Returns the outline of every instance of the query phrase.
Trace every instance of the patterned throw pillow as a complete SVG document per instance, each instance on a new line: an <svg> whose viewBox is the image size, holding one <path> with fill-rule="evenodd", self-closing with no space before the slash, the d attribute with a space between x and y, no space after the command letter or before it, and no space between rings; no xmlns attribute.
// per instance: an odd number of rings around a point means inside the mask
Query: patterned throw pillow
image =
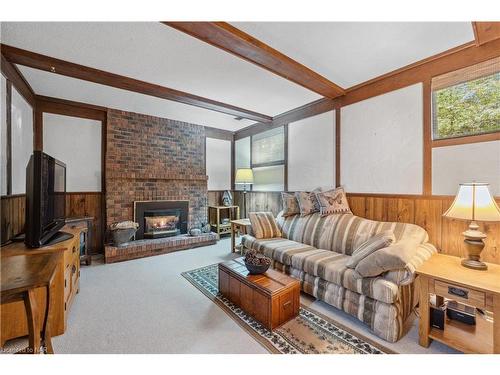
<svg viewBox="0 0 500 375"><path fill-rule="evenodd" d="M395 241L395 237L393 231L387 230L377 234L358 246L353 252L351 257L347 263L346 262L346 267L351 268L356 268L359 262L376 251L387 247L391 245Z"/></svg>
<svg viewBox="0 0 500 375"><path fill-rule="evenodd" d="M319 205L319 209L322 216L325 216L330 214L351 213L351 212L344 189L341 187L324 192L317 192L316 197Z"/></svg>
<svg viewBox="0 0 500 375"><path fill-rule="evenodd" d="M278 227L272 212L249 212L249 217L255 237L255 238L260 239L265 239L270 238L281 237L281 232Z"/></svg>
<svg viewBox="0 0 500 375"><path fill-rule="evenodd" d="M316 194L320 192L320 189L316 189L311 192L296 192L295 195L297 199L300 210L301 216L306 216L315 212L319 212L319 206Z"/></svg>
<svg viewBox="0 0 500 375"><path fill-rule="evenodd" d="M299 206L298 201L294 193L281 192L283 207L283 212L282 214L284 217L289 216L295 215L300 213L300 209Z"/></svg>

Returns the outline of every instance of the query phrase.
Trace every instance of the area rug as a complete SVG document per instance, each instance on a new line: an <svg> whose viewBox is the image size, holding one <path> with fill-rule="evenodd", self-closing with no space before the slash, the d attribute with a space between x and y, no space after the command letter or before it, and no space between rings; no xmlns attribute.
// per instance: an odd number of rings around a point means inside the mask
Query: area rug
<svg viewBox="0 0 500 375"><path fill-rule="evenodd" d="M271 332L245 312L218 292L218 264L208 266L185 272L181 274L198 289L219 306L247 332L272 353L291 354L379 354L394 352L360 335L349 330L346 327L301 304L299 316L276 329Z"/></svg>

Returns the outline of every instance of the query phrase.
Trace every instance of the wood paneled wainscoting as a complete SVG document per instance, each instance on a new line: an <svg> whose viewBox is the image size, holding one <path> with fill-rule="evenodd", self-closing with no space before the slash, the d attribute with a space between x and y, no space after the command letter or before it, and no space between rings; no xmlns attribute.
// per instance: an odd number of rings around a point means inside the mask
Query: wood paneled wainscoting
<svg viewBox="0 0 500 375"><path fill-rule="evenodd" d="M434 244L441 253L456 256L465 256L462 232L468 227L468 222L445 218L441 215L447 210L453 201L453 196L390 195L386 194L361 194L353 193L347 195L351 209L355 215L374 220L414 223L426 229L430 238L430 242ZM276 215L281 209L281 198L279 192L248 192L246 202L247 212L256 211L271 211ZM500 223L479 223L482 231L487 234L486 245L482 253L483 261L500 264ZM235 204L242 206L242 192L233 192ZM496 197L496 201L500 205L500 197Z"/></svg>
<svg viewBox="0 0 500 375"><path fill-rule="evenodd" d="M66 196L66 216L70 217L85 216L90 216L94 217L94 234L92 243L90 248L93 254L99 253L103 253L104 225L103 207L102 200L104 195L100 192L68 192ZM4 243L16 235L24 231L25 217L25 194L20 195L4 196L1 197L1 243Z"/></svg>

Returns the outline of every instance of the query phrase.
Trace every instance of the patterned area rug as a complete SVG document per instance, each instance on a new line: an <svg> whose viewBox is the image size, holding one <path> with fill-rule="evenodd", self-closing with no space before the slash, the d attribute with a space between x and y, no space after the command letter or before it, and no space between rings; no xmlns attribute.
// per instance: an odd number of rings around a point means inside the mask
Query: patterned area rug
<svg viewBox="0 0 500 375"><path fill-rule="evenodd" d="M393 352L349 330L341 325L301 304L299 316L271 332L237 306L232 303L218 292L218 264L208 266L182 273L183 276L215 303L219 306L244 329L272 353L295 354L380 354Z"/></svg>

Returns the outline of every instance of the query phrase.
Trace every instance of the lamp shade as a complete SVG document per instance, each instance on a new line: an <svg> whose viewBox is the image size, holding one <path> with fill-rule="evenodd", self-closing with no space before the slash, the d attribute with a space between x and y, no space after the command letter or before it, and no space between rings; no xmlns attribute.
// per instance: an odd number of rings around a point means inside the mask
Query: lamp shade
<svg viewBox="0 0 500 375"><path fill-rule="evenodd" d="M450 218L474 221L500 221L500 209L491 195L487 183L465 183L460 184L458 192L453 203L443 216Z"/></svg>
<svg viewBox="0 0 500 375"><path fill-rule="evenodd" d="M241 168L237 170L235 178L235 184L253 184L254 178L252 169L248 168Z"/></svg>

